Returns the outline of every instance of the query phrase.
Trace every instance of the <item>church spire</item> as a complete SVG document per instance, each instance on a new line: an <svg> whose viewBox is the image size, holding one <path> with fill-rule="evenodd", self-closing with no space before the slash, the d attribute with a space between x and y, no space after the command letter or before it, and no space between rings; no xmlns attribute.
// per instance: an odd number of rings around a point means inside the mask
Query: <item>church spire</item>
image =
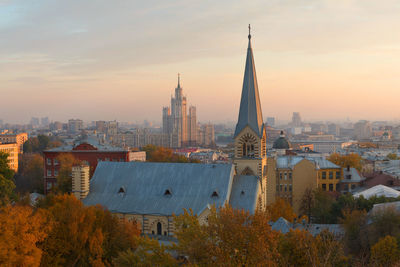
<svg viewBox="0 0 400 267"><path fill-rule="evenodd" d="M180 73L178 73L178 84L177 88L180 88Z"/></svg>
<svg viewBox="0 0 400 267"><path fill-rule="evenodd" d="M239 114L234 136L235 138L247 125L260 137L262 137L263 125L263 120L259 95L256 73L252 49L251 44L250 23L249 25L249 33L248 37L249 41L244 75L242 91Z"/></svg>

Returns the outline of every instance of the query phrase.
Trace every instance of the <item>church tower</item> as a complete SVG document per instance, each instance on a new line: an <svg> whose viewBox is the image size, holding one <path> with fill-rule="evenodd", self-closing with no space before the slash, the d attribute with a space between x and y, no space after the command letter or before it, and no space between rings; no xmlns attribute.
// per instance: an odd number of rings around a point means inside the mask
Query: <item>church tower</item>
<svg viewBox="0 0 400 267"><path fill-rule="evenodd" d="M251 43L250 24L249 26L248 45L246 62L238 120L234 135L235 153L234 162L236 169L237 175L257 176L260 185L259 202L261 208L265 208L266 202L266 186L267 180L266 173L267 169L266 144L266 130L264 125L259 94L255 67Z"/></svg>

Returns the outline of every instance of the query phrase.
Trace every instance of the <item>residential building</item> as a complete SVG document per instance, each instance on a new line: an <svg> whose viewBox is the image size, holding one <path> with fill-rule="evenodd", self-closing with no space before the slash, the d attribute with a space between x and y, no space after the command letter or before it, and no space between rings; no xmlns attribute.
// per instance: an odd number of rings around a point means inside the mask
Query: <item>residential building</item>
<svg viewBox="0 0 400 267"><path fill-rule="evenodd" d="M28 134L26 133L20 133L14 134L6 133L4 134L0 134L0 143L16 143L18 147L18 153L23 153L23 145L28 139Z"/></svg>
<svg viewBox="0 0 400 267"><path fill-rule="evenodd" d="M198 132L197 140L197 144L206 147L215 145L215 134L214 125L209 123L207 124L199 124L197 134Z"/></svg>
<svg viewBox="0 0 400 267"><path fill-rule="evenodd" d="M0 152L3 152L8 154L8 164L10 168L16 172L18 172L18 161L19 149L19 145L16 143L0 143Z"/></svg>
<svg viewBox="0 0 400 267"><path fill-rule="evenodd" d="M72 134L74 134L79 133L82 129L83 131L83 121L79 119L70 119L68 122L68 132Z"/></svg>
<svg viewBox="0 0 400 267"><path fill-rule="evenodd" d="M302 125L301 117L299 112L293 112L291 125L294 127L301 127Z"/></svg>
<svg viewBox="0 0 400 267"><path fill-rule="evenodd" d="M355 135L358 140L371 138L372 134L372 129L370 121L362 120L354 124L354 129Z"/></svg>
<svg viewBox="0 0 400 267"><path fill-rule="evenodd" d="M90 167L82 164L82 165L73 166L72 169L72 192L78 200L79 199L83 199L88 195L89 191Z"/></svg>

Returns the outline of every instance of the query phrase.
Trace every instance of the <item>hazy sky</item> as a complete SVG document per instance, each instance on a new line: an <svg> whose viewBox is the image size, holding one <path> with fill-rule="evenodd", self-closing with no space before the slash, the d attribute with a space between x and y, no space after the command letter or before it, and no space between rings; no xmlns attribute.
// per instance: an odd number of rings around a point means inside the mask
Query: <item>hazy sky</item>
<svg viewBox="0 0 400 267"><path fill-rule="evenodd" d="M290 119L292 111L299 111L305 120L358 118L377 119L400 119L400 0L313 0L225 1L185 0L180 1L74 0L63 1L45 0L0 0L0 118L7 122L28 122L31 116L48 116L53 120L66 120L70 118L81 118L85 120L114 119L121 121L161 121L161 107L167 105L176 85L177 72L182 73L182 86L190 104L197 106L198 118L202 121L237 120L247 44L247 24L252 23L252 41L264 117L275 116L281 119Z"/></svg>

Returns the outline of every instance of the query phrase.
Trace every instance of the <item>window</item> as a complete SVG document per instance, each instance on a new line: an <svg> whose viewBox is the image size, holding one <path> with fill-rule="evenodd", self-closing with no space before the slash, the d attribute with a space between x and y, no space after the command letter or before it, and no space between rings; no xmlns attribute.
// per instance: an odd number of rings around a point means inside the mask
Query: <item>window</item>
<svg viewBox="0 0 400 267"><path fill-rule="evenodd" d="M52 183L51 182L47 182L46 185L47 190L50 190L52 187Z"/></svg>
<svg viewBox="0 0 400 267"><path fill-rule="evenodd" d="M322 190L325 191L326 191L326 184L322 184Z"/></svg>
<svg viewBox="0 0 400 267"><path fill-rule="evenodd" d="M355 187L355 184L352 184L351 187L352 190L355 189L356 185Z"/></svg>
<svg viewBox="0 0 400 267"><path fill-rule="evenodd" d="M54 165L58 165L59 163L60 162L56 159L54 159Z"/></svg>
<svg viewBox="0 0 400 267"><path fill-rule="evenodd" d="M58 176L58 170L54 170L54 176Z"/></svg>
<svg viewBox="0 0 400 267"><path fill-rule="evenodd" d="M333 179L333 172L331 170L329 173L329 179Z"/></svg>
<svg viewBox="0 0 400 267"><path fill-rule="evenodd" d="M219 196L217 192L218 191L214 191L211 196L212 198L216 197L217 198Z"/></svg>
<svg viewBox="0 0 400 267"><path fill-rule="evenodd" d="M336 191L340 191L340 187L339 189L340 184L338 182L336 185Z"/></svg>
<svg viewBox="0 0 400 267"><path fill-rule="evenodd" d="M340 179L341 174L340 171L337 171L336 174L336 179Z"/></svg>
<svg viewBox="0 0 400 267"><path fill-rule="evenodd" d="M281 193L283 190L283 186L284 185L280 184L280 189Z"/></svg>
<svg viewBox="0 0 400 267"><path fill-rule="evenodd" d="M349 190L349 186L350 185L346 184L344 186L344 191L348 191Z"/></svg>
<svg viewBox="0 0 400 267"><path fill-rule="evenodd" d="M293 179L292 178L292 173L289 173L289 180Z"/></svg>
<svg viewBox="0 0 400 267"><path fill-rule="evenodd" d="M287 191L287 185L285 183L284 190L286 193Z"/></svg>
<svg viewBox="0 0 400 267"><path fill-rule="evenodd" d="M333 191L333 184L329 184L329 191Z"/></svg>
<svg viewBox="0 0 400 267"><path fill-rule="evenodd" d="M157 235L162 235L162 226L160 222L158 222L157 225Z"/></svg>
<svg viewBox="0 0 400 267"><path fill-rule="evenodd" d="M322 179L326 179L326 172L322 172Z"/></svg>
<svg viewBox="0 0 400 267"><path fill-rule="evenodd" d="M170 189L166 189L164 193L164 196L171 196L172 194L171 195L171 190Z"/></svg>
<svg viewBox="0 0 400 267"><path fill-rule="evenodd" d="M52 171L51 170L47 170L47 176L49 176L47 177L52 176Z"/></svg>
<svg viewBox="0 0 400 267"><path fill-rule="evenodd" d="M287 173L285 171L284 176L284 180L287 180Z"/></svg>
<svg viewBox="0 0 400 267"><path fill-rule="evenodd" d="M47 165L52 165L52 160L49 158L47 158L46 161Z"/></svg>
<svg viewBox="0 0 400 267"><path fill-rule="evenodd" d="M292 192L292 186L293 185L289 184L289 192Z"/></svg>
<svg viewBox="0 0 400 267"><path fill-rule="evenodd" d="M105 161L110 161L110 159L109 158L105 158Z"/></svg>
<svg viewBox="0 0 400 267"><path fill-rule="evenodd" d="M279 176L282 181L283 176L281 172L279 175Z"/></svg>

